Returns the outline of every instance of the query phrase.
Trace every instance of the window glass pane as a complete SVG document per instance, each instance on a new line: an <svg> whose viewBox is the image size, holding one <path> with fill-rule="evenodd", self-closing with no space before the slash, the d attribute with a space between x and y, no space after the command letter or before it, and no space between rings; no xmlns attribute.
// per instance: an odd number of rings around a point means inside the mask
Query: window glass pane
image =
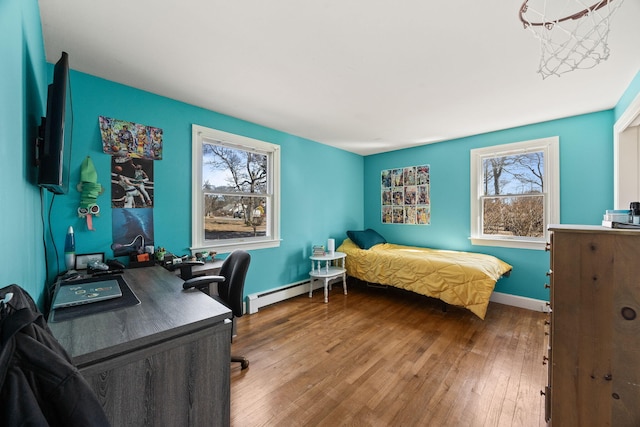
<svg viewBox="0 0 640 427"><path fill-rule="evenodd" d="M509 197L484 197L482 200L482 208L483 212L482 221L482 234L489 235L527 237L537 238L544 237L544 195L540 194L538 195L515 196Z"/></svg>
<svg viewBox="0 0 640 427"><path fill-rule="evenodd" d="M230 193L267 193L268 161L267 155L209 143L203 143L203 159L202 182L203 188L214 191Z"/></svg>
<svg viewBox="0 0 640 427"><path fill-rule="evenodd" d="M544 153L540 151L535 152L503 156L489 157L484 158L482 162L483 172L483 187L484 195L499 195L522 194L540 193L544 191Z"/></svg>
<svg viewBox="0 0 640 427"><path fill-rule="evenodd" d="M219 240L242 239L267 235L267 196L257 196L267 192L268 155L210 143L204 143L203 148L203 181L202 186L204 194L204 240Z"/></svg>
<svg viewBox="0 0 640 427"><path fill-rule="evenodd" d="M204 200L204 240L218 240L237 239L250 237L267 236L267 197L261 196L238 196L216 193L206 193Z"/></svg>

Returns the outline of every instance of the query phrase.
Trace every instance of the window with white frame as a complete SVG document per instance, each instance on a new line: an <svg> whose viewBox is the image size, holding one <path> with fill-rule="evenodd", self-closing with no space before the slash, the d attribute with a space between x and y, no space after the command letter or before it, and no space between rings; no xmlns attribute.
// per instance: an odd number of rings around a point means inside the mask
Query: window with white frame
<svg viewBox="0 0 640 427"><path fill-rule="evenodd" d="M559 188L559 137L550 137L541 139L475 149L471 150L471 240L474 245L483 245L533 249L544 249L548 238L548 224L559 223L560 217Z"/></svg>
<svg viewBox="0 0 640 427"><path fill-rule="evenodd" d="M229 252L235 249L256 249L280 246L279 230L280 216L280 149L278 145L193 124L192 131L192 243L191 250L195 252L205 250L220 252Z"/></svg>

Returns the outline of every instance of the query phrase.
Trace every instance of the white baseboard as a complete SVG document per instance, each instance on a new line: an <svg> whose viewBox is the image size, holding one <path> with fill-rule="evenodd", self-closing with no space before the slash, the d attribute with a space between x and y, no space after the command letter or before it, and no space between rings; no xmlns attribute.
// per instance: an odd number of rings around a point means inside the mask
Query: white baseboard
<svg viewBox="0 0 640 427"><path fill-rule="evenodd" d="M279 302L309 292L309 280L294 283L262 292L248 295L246 302L246 314L252 314L257 313L259 308ZM528 309L534 311L549 312L547 301L530 298L497 292L493 292L490 301L502 304ZM318 280L314 282L314 290L324 287L322 281Z"/></svg>
<svg viewBox="0 0 640 427"><path fill-rule="evenodd" d="M549 312L549 307L547 301L530 298L497 292L493 292L490 301L498 303L532 310L532 311Z"/></svg>

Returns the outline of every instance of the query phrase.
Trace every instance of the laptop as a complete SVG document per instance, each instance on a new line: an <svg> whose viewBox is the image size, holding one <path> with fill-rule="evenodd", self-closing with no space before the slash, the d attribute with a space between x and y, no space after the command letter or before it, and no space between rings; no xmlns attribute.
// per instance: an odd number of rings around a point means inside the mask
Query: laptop
<svg viewBox="0 0 640 427"><path fill-rule="evenodd" d="M59 287L54 297L51 309L55 309L85 304L117 298L122 296L122 292L116 279L106 279L99 281L93 281L89 283L72 283L63 285Z"/></svg>

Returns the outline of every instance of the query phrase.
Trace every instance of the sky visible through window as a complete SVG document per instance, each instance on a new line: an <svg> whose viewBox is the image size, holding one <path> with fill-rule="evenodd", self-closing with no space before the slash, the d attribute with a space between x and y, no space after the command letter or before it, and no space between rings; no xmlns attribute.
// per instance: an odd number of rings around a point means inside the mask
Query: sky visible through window
<svg viewBox="0 0 640 427"><path fill-rule="evenodd" d="M231 172L229 168L215 168L213 165L214 160L217 160L215 155L210 152L203 152L203 185L208 184L213 188L225 187L233 184Z"/></svg>
<svg viewBox="0 0 640 427"><path fill-rule="evenodd" d="M540 152L485 158L483 164L485 172L485 181L486 195L499 195L540 193L543 191L544 165L544 152ZM496 193L493 180L496 174L498 175L499 187L499 192Z"/></svg>

